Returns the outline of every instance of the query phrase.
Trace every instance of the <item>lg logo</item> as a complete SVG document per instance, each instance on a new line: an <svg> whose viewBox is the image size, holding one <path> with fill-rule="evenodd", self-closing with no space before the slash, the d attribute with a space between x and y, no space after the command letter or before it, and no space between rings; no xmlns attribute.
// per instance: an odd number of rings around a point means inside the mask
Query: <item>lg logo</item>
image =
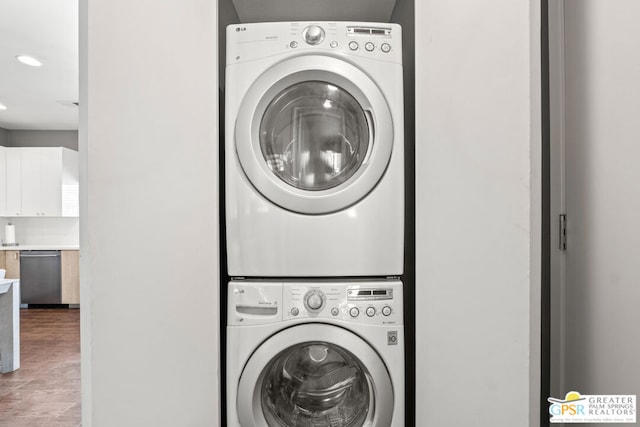
<svg viewBox="0 0 640 427"><path fill-rule="evenodd" d="M246 31L246 27L236 27L235 31L237 32L241 32L242 30L242 32Z"/></svg>

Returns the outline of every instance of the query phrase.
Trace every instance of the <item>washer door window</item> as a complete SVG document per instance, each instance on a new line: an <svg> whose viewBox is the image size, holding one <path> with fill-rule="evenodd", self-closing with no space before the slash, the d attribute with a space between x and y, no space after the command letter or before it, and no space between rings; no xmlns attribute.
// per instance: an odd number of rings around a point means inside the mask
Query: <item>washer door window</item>
<svg viewBox="0 0 640 427"><path fill-rule="evenodd" d="M261 399L262 409L269 425L290 426L310 425L347 426L362 425L366 419L371 406L368 372L353 355L342 347L324 342L311 342L290 347L275 357L266 368L262 385Z"/></svg>
<svg viewBox="0 0 640 427"><path fill-rule="evenodd" d="M393 410L393 391L388 372L378 354L360 337L339 327L319 324L307 324L285 330L275 335L262 344L251 357L241 375L237 399L239 419L243 427L305 427L359 427L364 425L379 427L390 427ZM314 341L304 340L313 335Z"/></svg>
<svg viewBox="0 0 640 427"><path fill-rule="evenodd" d="M344 209L366 196L382 178L391 157L393 142L393 128L391 116L386 100L377 85L360 69L337 58L309 55L294 58L278 63L260 76L249 89L240 106L235 132L237 153L242 168L254 187L266 198L285 209L306 214L322 214Z"/></svg>

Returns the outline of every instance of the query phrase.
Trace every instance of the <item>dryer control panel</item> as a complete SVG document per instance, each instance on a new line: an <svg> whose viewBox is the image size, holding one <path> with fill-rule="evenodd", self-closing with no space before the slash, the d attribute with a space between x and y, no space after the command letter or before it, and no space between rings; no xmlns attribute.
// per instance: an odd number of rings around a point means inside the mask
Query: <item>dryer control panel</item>
<svg viewBox="0 0 640 427"><path fill-rule="evenodd" d="M402 63L402 39L401 28L398 24L386 23L344 22L322 22L308 21L306 22L280 22L236 24L227 27L227 65L259 59L287 52L305 54L314 53L340 55L352 55L399 63Z"/></svg>

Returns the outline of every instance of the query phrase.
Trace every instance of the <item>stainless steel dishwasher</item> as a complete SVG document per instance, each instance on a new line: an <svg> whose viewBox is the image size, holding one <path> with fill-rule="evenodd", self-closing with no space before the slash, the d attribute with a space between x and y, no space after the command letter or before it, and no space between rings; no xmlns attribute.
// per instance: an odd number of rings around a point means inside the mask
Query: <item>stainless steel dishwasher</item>
<svg viewBox="0 0 640 427"><path fill-rule="evenodd" d="M22 304L61 304L61 255L60 251L52 250L20 250L20 274L21 300Z"/></svg>

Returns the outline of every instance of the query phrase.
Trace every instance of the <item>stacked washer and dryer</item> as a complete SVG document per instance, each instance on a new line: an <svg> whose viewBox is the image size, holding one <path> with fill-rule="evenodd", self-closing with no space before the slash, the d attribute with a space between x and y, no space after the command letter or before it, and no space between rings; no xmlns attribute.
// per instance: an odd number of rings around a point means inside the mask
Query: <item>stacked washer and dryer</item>
<svg viewBox="0 0 640 427"><path fill-rule="evenodd" d="M404 168L401 28L394 24L351 22L280 22L233 25L227 28L225 177L227 253L229 275L226 366L227 370L227 425L231 427L357 426L404 427L404 356L403 287L399 277L403 273L404 237Z"/></svg>

